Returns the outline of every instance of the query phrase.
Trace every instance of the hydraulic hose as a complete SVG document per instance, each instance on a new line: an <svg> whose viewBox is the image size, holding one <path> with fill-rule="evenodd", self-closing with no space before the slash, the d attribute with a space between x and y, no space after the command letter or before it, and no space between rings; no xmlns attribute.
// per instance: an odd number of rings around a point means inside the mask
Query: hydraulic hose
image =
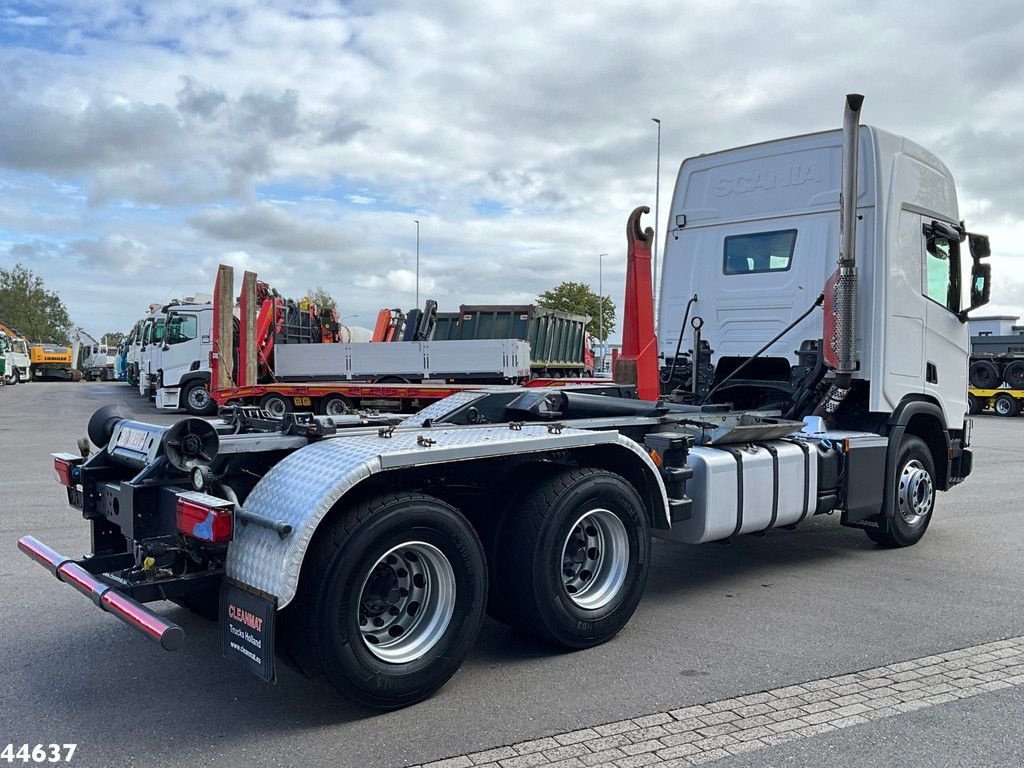
<svg viewBox="0 0 1024 768"><path fill-rule="evenodd" d="M806 318L816 308L822 305L825 293L821 293L810 307L769 341L765 344L719 382L713 386L701 400L701 404L706 403L713 393L743 370L786 334Z"/></svg>
<svg viewBox="0 0 1024 768"><path fill-rule="evenodd" d="M666 378L658 377L662 383L667 383L671 380L675 370L684 334L686 329L688 317L692 304L698 300L696 292L687 302L674 356ZM694 349L693 356L692 366L694 377L696 374L698 351Z"/></svg>

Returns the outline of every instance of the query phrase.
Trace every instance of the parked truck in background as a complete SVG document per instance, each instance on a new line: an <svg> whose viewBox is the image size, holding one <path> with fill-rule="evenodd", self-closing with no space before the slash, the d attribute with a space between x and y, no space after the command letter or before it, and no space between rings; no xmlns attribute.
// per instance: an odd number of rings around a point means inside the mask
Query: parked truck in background
<svg viewBox="0 0 1024 768"><path fill-rule="evenodd" d="M660 301L661 339L655 338L651 278L651 230L640 227L644 206L627 221L627 284L617 382L636 386L642 401L576 390L505 388L458 392L410 416L288 413L276 420L260 409L237 407L213 422L189 417L168 428L147 424L104 408L89 423L94 455L58 454L53 462L70 501L92 525L93 554L73 561L27 535L18 542L24 553L169 650L183 643L183 630L144 604L166 598L219 618L223 653L266 680L274 680L276 652L361 705L383 709L405 706L429 696L454 674L473 645L485 613L564 648L583 649L608 641L626 624L639 603L651 566L651 536L694 544L794 526L825 512L890 548L916 544L929 528L938 494L967 478L972 464L966 408L967 312L987 302L990 282L987 238L966 232L959 219L953 178L938 158L911 141L859 124L860 96L847 96L843 130L795 137L687 159L680 169L669 218ZM710 381L660 394L659 353L670 366L688 340L678 338L688 303L698 318L709 349ZM231 348L231 325L224 320L214 328L215 359ZM970 247L970 286L960 284L963 241Z"/></svg>
<svg viewBox="0 0 1024 768"><path fill-rule="evenodd" d="M115 362L116 348L108 347L82 329L77 329L73 346L73 355L79 366L86 381L112 381L116 379L114 368Z"/></svg>
<svg viewBox="0 0 1024 768"><path fill-rule="evenodd" d="M31 374L31 360L29 354L28 343L25 338L4 323L0 323L0 331L6 339L5 368L4 379L6 384L14 385L24 381L29 381Z"/></svg>

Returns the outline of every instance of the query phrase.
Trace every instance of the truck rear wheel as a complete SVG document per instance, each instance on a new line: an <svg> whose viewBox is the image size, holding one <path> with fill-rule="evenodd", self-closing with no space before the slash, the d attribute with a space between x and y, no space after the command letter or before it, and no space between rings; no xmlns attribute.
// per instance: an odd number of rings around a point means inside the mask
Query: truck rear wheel
<svg viewBox="0 0 1024 768"><path fill-rule="evenodd" d="M865 529L868 537L880 545L890 547L906 547L917 543L924 535L930 522L935 502L937 484L933 458L926 444L916 436L908 435L903 438L896 464L892 515L880 527Z"/></svg>
<svg viewBox="0 0 1024 768"><path fill-rule="evenodd" d="M352 412L352 404L349 399L341 395L329 395L322 398L318 404L318 411L323 415L332 416L341 416Z"/></svg>
<svg viewBox="0 0 1024 768"><path fill-rule="evenodd" d="M186 385L183 395L185 408L188 413L198 416L210 415L216 412L217 408L216 403L211 396L207 385L202 381L194 381Z"/></svg>
<svg viewBox="0 0 1024 768"><path fill-rule="evenodd" d="M970 364L968 377L970 385L976 388L983 389L993 389L999 386L1002 378L998 367L992 362L988 360L977 360Z"/></svg>
<svg viewBox="0 0 1024 768"><path fill-rule="evenodd" d="M294 607L288 607L284 639L294 661L308 674L325 680L351 701L366 707L384 710L407 706L427 698L455 673L475 641L483 620L487 577L483 549L474 529L456 509L433 497L417 494L395 494L372 499L337 517L311 545Z"/></svg>
<svg viewBox="0 0 1024 768"><path fill-rule="evenodd" d="M1021 408L1021 402L1014 397L1008 394L998 394L993 401L993 409L997 415L1001 416L1012 417L1019 415Z"/></svg>
<svg viewBox="0 0 1024 768"><path fill-rule="evenodd" d="M1010 388L1015 389L1024 389L1024 360L1015 360L1007 365L1003 373L1003 379Z"/></svg>
<svg viewBox="0 0 1024 768"><path fill-rule="evenodd" d="M647 579L650 561L650 529L644 505L634 488L620 476L600 469L569 469L542 483L526 500L507 509L490 553L492 580L490 611L496 618L562 646L575 649L593 647L610 639L628 622L637 607Z"/></svg>
<svg viewBox="0 0 1024 768"><path fill-rule="evenodd" d="M282 395L274 393L269 393L262 397L259 404L261 409L265 411L273 418L279 419L292 412L294 407L291 399Z"/></svg>

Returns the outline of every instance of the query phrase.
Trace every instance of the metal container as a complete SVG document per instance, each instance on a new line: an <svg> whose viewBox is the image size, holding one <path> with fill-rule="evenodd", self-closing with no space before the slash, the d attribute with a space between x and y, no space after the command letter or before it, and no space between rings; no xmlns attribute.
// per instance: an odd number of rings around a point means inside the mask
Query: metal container
<svg viewBox="0 0 1024 768"><path fill-rule="evenodd" d="M431 340L438 341L442 341L455 340L459 339L459 320L461 316L458 312L443 313L439 312L435 317L436 324Z"/></svg>
<svg viewBox="0 0 1024 768"><path fill-rule="evenodd" d="M530 342L531 366L535 373L547 372L554 375L563 373L582 372L585 364L585 329L590 317L555 310L535 305L518 306L514 305L462 305L460 308L458 338L462 340L475 339L520 339Z"/></svg>

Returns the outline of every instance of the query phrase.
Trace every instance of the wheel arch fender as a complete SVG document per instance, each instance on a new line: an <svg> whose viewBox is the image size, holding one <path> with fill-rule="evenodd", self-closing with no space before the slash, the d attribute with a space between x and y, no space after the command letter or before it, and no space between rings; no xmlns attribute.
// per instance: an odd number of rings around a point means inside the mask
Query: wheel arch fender
<svg viewBox="0 0 1024 768"><path fill-rule="evenodd" d="M325 518L346 498L351 498L371 477L396 471L396 483L403 483L403 470L445 460L439 445L431 449L428 461L397 466L392 459L409 455L409 443L415 448L419 435L414 429L387 441L376 435L322 440L298 449L273 466L256 485L243 504L244 510L271 520L289 523L292 532L283 538L270 528L237 520L225 565L226 576L278 598L278 608L285 608L295 597L305 556ZM574 430L570 433L552 435L540 425L515 432L496 426L491 429L530 440L539 437L554 444L541 450L524 445L524 450L541 459L549 452L554 456L581 453L589 467L607 464L611 470L621 475L637 489L653 521L661 520L660 527L668 524L668 500L652 460L637 444L622 435ZM494 443L476 442L476 453L454 445L453 450L463 451L455 460L470 462L478 458L495 458ZM447 437L442 431L437 439Z"/></svg>
<svg viewBox="0 0 1024 768"><path fill-rule="evenodd" d="M901 444L905 435L913 435L924 441L931 453L936 472L936 485L939 490L949 490L951 441L944 414L938 402L928 396L918 395L903 399L889 418L888 429L889 444L887 454L885 488L883 499L882 517L886 519L892 515L894 509L896 464Z"/></svg>
<svg viewBox="0 0 1024 768"><path fill-rule="evenodd" d="M193 382L196 381L200 381L208 386L211 379L210 371L196 371L194 372L188 372L181 377L179 386L183 389Z"/></svg>
<svg viewBox="0 0 1024 768"><path fill-rule="evenodd" d="M634 487L643 502L651 528L667 530L672 527L666 490L658 469L649 455L637 443L620 434L618 442L577 449L574 453L578 463L583 466L607 470L620 476Z"/></svg>

